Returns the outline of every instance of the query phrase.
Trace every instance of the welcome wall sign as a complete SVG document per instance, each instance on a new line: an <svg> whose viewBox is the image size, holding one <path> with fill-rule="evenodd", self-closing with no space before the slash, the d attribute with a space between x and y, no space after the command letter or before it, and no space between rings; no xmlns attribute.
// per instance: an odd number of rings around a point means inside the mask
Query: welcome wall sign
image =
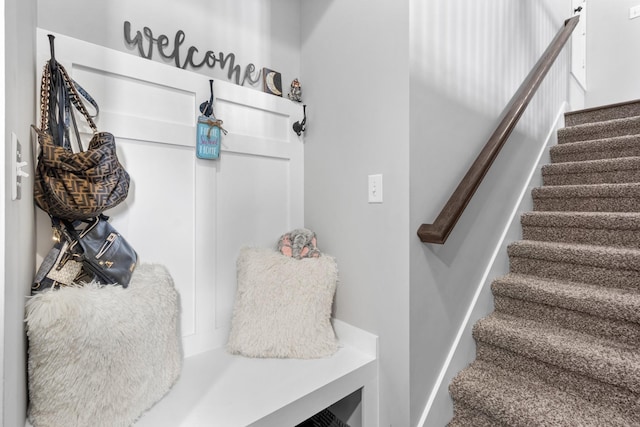
<svg viewBox="0 0 640 427"><path fill-rule="evenodd" d="M198 55L199 49L192 45L185 51L181 49L185 39L185 33L181 30L177 31L172 41L167 35L161 34L155 37L151 29L146 26L132 37L130 21L124 21L124 37L127 44L137 48L141 57L151 60L155 47L162 58L174 61L176 67L184 69L189 65L196 69L205 66L213 69L216 65L223 69L228 66L228 79L240 85L244 85L247 80L252 86L260 81L261 70L254 76L256 69L255 65L251 63L244 67L244 74L240 65L235 64L235 53L226 54L209 50L202 56ZM242 80L239 79L242 73Z"/></svg>

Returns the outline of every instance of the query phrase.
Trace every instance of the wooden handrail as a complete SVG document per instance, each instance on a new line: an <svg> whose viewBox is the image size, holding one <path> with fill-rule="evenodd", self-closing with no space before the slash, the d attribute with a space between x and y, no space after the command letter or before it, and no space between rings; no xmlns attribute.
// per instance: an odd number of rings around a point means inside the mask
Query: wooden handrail
<svg viewBox="0 0 640 427"><path fill-rule="evenodd" d="M565 25L557 34L511 100L501 121L468 171L437 217L433 224L422 224L419 228L417 234L422 242L429 243L444 244L452 230L498 154L518 122L536 91L562 49L570 37L579 20L579 15L565 21Z"/></svg>

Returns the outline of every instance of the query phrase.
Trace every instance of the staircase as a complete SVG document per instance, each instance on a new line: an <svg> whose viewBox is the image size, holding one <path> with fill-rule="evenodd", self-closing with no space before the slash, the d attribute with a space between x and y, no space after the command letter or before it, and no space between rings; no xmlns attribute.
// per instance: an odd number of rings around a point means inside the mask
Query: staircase
<svg viewBox="0 0 640 427"><path fill-rule="evenodd" d="M492 283L495 311L475 324L473 334L476 344L476 360L456 376L449 388L456 409L449 426L640 426L640 100L565 114L566 127L558 131L558 145L551 149L551 164L542 167L543 186L532 190L534 210L521 216L523 239L509 245L510 272Z"/></svg>

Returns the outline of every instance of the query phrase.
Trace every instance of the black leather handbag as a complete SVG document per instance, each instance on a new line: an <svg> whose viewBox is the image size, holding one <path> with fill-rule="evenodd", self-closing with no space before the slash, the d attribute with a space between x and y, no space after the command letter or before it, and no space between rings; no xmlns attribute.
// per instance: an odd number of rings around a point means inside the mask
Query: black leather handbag
<svg viewBox="0 0 640 427"><path fill-rule="evenodd" d="M93 281L106 285L115 284L128 287L133 272L137 264L137 253L118 231L108 221L108 217L102 215L88 220L71 222L66 220L53 219L57 241L44 259L37 272L31 290L33 294L52 288L56 288L79 285Z"/></svg>
<svg viewBox="0 0 640 427"><path fill-rule="evenodd" d="M79 221L75 224L63 219L64 229L63 234L70 243L69 251L74 254L73 258L77 261L81 262L86 273L93 275L93 279L103 284L115 284L127 287L137 263L138 257L136 252L126 240L108 221L108 217L100 214L98 217L83 221ZM78 223L87 225L79 232L76 228Z"/></svg>

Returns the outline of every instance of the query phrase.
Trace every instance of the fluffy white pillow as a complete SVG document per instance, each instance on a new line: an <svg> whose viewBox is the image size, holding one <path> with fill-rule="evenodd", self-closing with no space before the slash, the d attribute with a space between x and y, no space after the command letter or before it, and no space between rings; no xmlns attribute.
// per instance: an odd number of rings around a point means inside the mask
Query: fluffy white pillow
<svg viewBox="0 0 640 427"><path fill-rule="evenodd" d="M339 347L330 321L332 305L337 283L338 271L334 258L324 254L317 258L306 258L298 260L269 249L248 247L241 249L237 262L237 290L229 339L227 348L230 353L252 357L297 358L305 359L325 357L334 353Z"/></svg>
<svg viewBox="0 0 640 427"><path fill-rule="evenodd" d="M29 342L28 371L30 403L28 416L33 426L78 426L109 427L130 425L146 410L165 395L180 375L182 360L178 322L178 295L171 276L164 266L156 264L141 264L135 269L128 289L113 285L101 286L94 283L81 287L64 287L58 290L46 290L30 298L26 305L26 323Z"/></svg>

